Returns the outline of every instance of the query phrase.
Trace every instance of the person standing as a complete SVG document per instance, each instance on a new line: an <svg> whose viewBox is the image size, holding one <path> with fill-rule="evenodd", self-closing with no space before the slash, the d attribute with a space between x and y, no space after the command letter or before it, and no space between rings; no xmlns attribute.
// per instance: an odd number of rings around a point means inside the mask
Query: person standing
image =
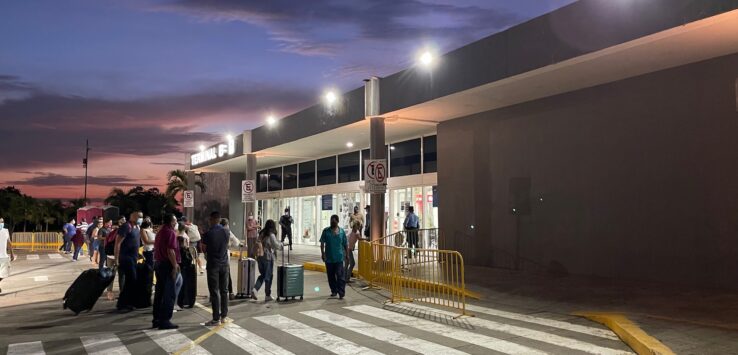
<svg viewBox="0 0 738 355"><path fill-rule="evenodd" d="M73 217L70 221L63 226L64 235L63 236L63 245L58 249L66 254L71 254L71 239L75 236L76 232L75 220Z"/></svg>
<svg viewBox="0 0 738 355"><path fill-rule="evenodd" d="M177 227L177 220L173 214L166 214L164 218L164 224L154 239L154 246L153 250L154 266L157 280L153 306L153 313L152 328L165 329L178 329L177 325L171 322L176 296L178 292L176 285L178 281L182 277L180 273L180 254L179 245L175 231Z"/></svg>
<svg viewBox="0 0 738 355"><path fill-rule="evenodd" d="M295 222L290 214L290 209L288 206L284 211L285 215L281 216L279 223L281 227L281 241L283 244L286 237L289 242L289 249L292 250L292 224Z"/></svg>
<svg viewBox="0 0 738 355"><path fill-rule="evenodd" d="M109 234L112 230L112 220L107 220L102 223L102 227L98 228L96 237L98 242L98 247L96 251L98 254L98 266L102 269L107 263L107 256L105 252L105 243L107 239ZM99 220L102 221L102 218Z"/></svg>
<svg viewBox="0 0 738 355"><path fill-rule="evenodd" d="M331 291L331 297L338 295L341 300L345 295L345 289L346 279L344 275L344 262L348 253L348 245L347 238L343 229L339 227L339 219L338 215L332 215L330 221L330 227L325 228L322 233L320 240L321 254L322 259L325 263L328 280Z"/></svg>
<svg viewBox="0 0 738 355"><path fill-rule="evenodd" d="M359 231L363 230L364 222L364 216L360 211L359 206L354 206L352 216L351 214L350 219L349 228L353 230L355 224L358 224Z"/></svg>
<svg viewBox="0 0 738 355"><path fill-rule="evenodd" d="M249 214L246 227L247 231L246 241L247 251L247 255L252 258L256 259L257 256L255 254L256 242L258 235L259 226L256 220L253 215L254 214Z"/></svg>
<svg viewBox="0 0 738 355"><path fill-rule="evenodd" d="M200 274L203 274L205 267L204 267L201 259L199 259L199 253L203 250L200 248L201 236L199 231L198 226L192 223L186 216L182 216L179 223L184 223L188 241L188 245L192 246L198 253L195 260L197 266Z"/></svg>
<svg viewBox="0 0 738 355"><path fill-rule="evenodd" d="M155 241L156 235L153 230L153 225L149 217L145 217L141 226L141 239L143 246L143 256L147 265L153 270L154 266L154 259Z"/></svg>
<svg viewBox="0 0 738 355"><path fill-rule="evenodd" d="M6 228L5 230L4 219L0 216L0 282L4 279L9 277L10 273L10 263L16 259L16 258L13 252L12 241L11 241L9 232ZM2 291L0 288L0 294Z"/></svg>
<svg viewBox="0 0 738 355"><path fill-rule="evenodd" d="M353 274L353 270L356 264L354 256L354 252L357 241L361 238L361 225L357 223L352 225L352 230L348 237L348 250L346 264L346 272L345 279L347 283L350 283L351 278Z"/></svg>
<svg viewBox="0 0 738 355"><path fill-rule="evenodd" d="M89 238L91 242L90 257L91 262L95 265L99 265L100 259L100 255L99 250L100 240L98 236L100 234L100 230L104 227L102 218L96 218L92 227L87 229L92 231L89 232Z"/></svg>
<svg viewBox="0 0 738 355"><path fill-rule="evenodd" d="M76 231L75 236L72 237L72 243L74 246L74 252L72 260L74 262L78 261L78 257L81 255L82 249L83 244L84 246L85 238L84 233L82 229L78 228Z"/></svg>
<svg viewBox="0 0 738 355"><path fill-rule="evenodd" d="M119 282L121 289L117 304L117 309L122 312L134 310L133 301L135 286L137 279L137 273L136 266L140 241L140 230L138 226L139 210L130 214L129 222L123 224L118 228L115 245L115 260L118 266Z"/></svg>
<svg viewBox="0 0 738 355"><path fill-rule="evenodd" d="M224 322L228 312L228 278L230 274L229 263L230 258L228 254L229 236L228 232L219 224L221 216L219 212L215 211L210 214L210 225L211 227L201 240L203 252L206 254L206 260L207 280L213 314L213 319L205 324L207 326L216 326Z"/></svg>
<svg viewBox="0 0 738 355"><path fill-rule="evenodd" d="M83 244L86 244L86 237L89 225L88 224L85 218L83 218L82 221L78 227L77 225L77 230L82 232L83 242ZM80 256L84 256L84 251L80 249ZM88 246L88 250L89 252L89 248Z"/></svg>
<svg viewBox="0 0 738 355"><path fill-rule="evenodd" d="M89 260L92 262L93 260L94 249L92 247L93 235L92 233L96 230L97 224L97 216L94 216L90 224L87 225L84 230L84 243L87 248Z"/></svg>
<svg viewBox="0 0 738 355"><path fill-rule="evenodd" d="M366 205L365 208L366 213L365 218L364 236L367 241L371 241L371 220L370 209L370 205Z"/></svg>
<svg viewBox="0 0 738 355"><path fill-rule="evenodd" d="M235 235L230 229L229 224L229 220L226 218L221 218L220 225L225 229L229 236L229 251L228 253L230 257L230 249L241 248L243 247L243 244ZM229 300L235 300L235 295L233 291L233 286L232 279L230 273L228 275L228 284Z"/></svg>
<svg viewBox="0 0 738 355"><path fill-rule="evenodd" d="M260 274L256 281L252 293L252 299L257 300L256 292L261 288L262 284L265 286L265 302L272 301L271 292L271 286L273 278L273 268L276 255L275 251L282 248L283 244L278 241L276 237L276 224L272 219L266 221L265 225L258 238L258 243L255 243L255 252L258 265L258 269Z"/></svg>
<svg viewBox="0 0 738 355"><path fill-rule="evenodd" d="M404 229L406 232L406 237L408 252L407 258L411 258L418 252L414 249L418 249L418 237L419 221L418 217L414 213L414 206L406 206L406 217L403 224Z"/></svg>

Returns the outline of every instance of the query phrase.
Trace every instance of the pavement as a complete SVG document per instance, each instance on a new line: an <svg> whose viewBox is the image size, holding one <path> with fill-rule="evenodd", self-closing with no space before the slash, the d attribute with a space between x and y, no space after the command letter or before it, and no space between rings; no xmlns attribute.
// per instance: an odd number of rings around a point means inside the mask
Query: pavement
<svg viewBox="0 0 738 355"><path fill-rule="evenodd" d="M725 303L712 306L729 310L720 323L699 310L706 305L690 306L681 300L668 306L653 307L664 299L642 290L638 297L627 297L621 285L604 286L600 283L568 277L558 278L471 267L467 268L467 286L484 296L480 301L470 301L470 309L476 316L457 318L455 312L419 303L386 304L387 294L380 290L363 290L359 282L352 283L344 300L328 298L326 274L305 271L305 297L303 301L275 302L265 303L263 290L258 294L260 301L237 300L231 303L229 318L233 320L220 327L210 328L200 325L211 318L205 276L198 276L198 307L175 313L173 321L181 326L177 331L150 331L151 309L144 309L125 314L114 313L114 303L102 297L92 311L75 316L61 307L62 294L80 272L92 266L88 261L71 262L67 256L56 253L22 253L13 264L10 278L0 282L0 335L0 354L162 354L169 353L184 354L232 353L271 354L489 354L503 353L516 354L632 354L631 349L605 326L571 314L577 311L618 311L635 320L641 327L680 354L723 354L738 353L738 333L730 327L734 303L732 298L711 298ZM311 246L296 246L290 261L296 263L319 260L319 249ZM677 321L657 316L689 315ZM276 296L276 276L272 292Z"/></svg>

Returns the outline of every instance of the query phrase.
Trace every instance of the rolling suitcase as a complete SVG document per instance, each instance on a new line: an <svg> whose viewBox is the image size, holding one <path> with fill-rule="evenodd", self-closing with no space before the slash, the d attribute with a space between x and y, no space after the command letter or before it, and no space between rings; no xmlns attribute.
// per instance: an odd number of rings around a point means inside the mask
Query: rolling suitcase
<svg viewBox="0 0 738 355"><path fill-rule="evenodd" d="M282 297L285 301L290 297L294 299L299 296L301 301L303 299L304 289L304 269L303 265L291 264L289 262L289 248L288 250L287 263L285 266L284 249L283 245L282 256L282 265L278 266L277 275L277 301L279 302Z"/></svg>
<svg viewBox="0 0 738 355"><path fill-rule="evenodd" d="M238 262L237 290L236 298L246 298L250 297L255 284L257 264L255 259L251 258L243 258L243 247L241 247Z"/></svg>
<svg viewBox="0 0 738 355"><path fill-rule="evenodd" d="M82 311L88 311L92 309L96 302L103 292L113 281L115 277L115 269L104 268L102 269L90 269L83 272L72 284L67 290L63 299L63 309L69 309L77 315Z"/></svg>
<svg viewBox="0 0 738 355"><path fill-rule="evenodd" d="M134 287L132 305L137 308L147 308L152 306L153 270L145 263L136 264L136 280Z"/></svg>
<svg viewBox="0 0 738 355"><path fill-rule="evenodd" d="M181 308L193 308L195 303L197 291L197 272L194 260L197 254L196 250L191 246L188 250L181 250L182 256L181 272L183 280L182 286L178 296L177 303Z"/></svg>

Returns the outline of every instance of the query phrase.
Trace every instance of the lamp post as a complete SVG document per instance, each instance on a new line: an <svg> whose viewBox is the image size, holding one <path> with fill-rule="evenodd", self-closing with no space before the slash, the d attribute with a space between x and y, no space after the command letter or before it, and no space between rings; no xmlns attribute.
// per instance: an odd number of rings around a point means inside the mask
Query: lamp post
<svg viewBox="0 0 738 355"><path fill-rule="evenodd" d="M83 167L85 168L84 187L84 194L83 201L86 206L87 203L87 195L88 173L88 162L89 162L88 158L90 149L89 146L89 141L87 138L86 143L85 157L83 160Z"/></svg>

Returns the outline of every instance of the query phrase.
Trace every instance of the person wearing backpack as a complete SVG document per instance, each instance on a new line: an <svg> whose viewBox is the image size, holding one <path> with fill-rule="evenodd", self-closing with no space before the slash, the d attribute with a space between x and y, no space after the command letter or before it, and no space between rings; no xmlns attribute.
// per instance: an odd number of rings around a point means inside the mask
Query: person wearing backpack
<svg viewBox="0 0 738 355"><path fill-rule="evenodd" d="M255 243L255 253L258 265L258 269L260 274L255 283L254 289L251 293L252 299L257 300L256 292L261 288L263 283L265 286L265 302L272 301L271 292L271 287L273 276L273 271L275 256L275 251L282 248L282 244L277 239L276 235L277 231L275 222L271 219L266 221L265 225Z"/></svg>

